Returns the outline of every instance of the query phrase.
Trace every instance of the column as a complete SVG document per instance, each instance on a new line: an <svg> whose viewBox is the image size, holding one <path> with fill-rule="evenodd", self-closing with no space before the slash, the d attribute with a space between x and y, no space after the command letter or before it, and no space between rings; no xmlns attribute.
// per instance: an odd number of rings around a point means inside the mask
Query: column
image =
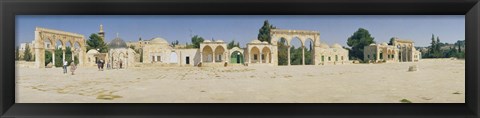
<svg viewBox="0 0 480 118"><path fill-rule="evenodd" d="M302 65L305 65L305 46L302 46Z"/></svg>
<svg viewBox="0 0 480 118"><path fill-rule="evenodd" d="M53 50L52 53L52 62L53 66L52 66L54 69L55 65L55 50Z"/></svg>
<svg viewBox="0 0 480 118"><path fill-rule="evenodd" d="M216 55L215 50L213 50L212 58L212 62L215 63L216 59L215 60L216 56L215 53Z"/></svg>
<svg viewBox="0 0 480 118"><path fill-rule="evenodd" d="M203 54L204 53L200 52L200 62L203 62Z"/></svg>
<svg viewBox="0 0 480 118"><path fill-rule="evenodd" d="M251 50L249 50L248 53L249 56L248 57L249 64L251 64L252 56Z"/></svg>
<svg viewBox="0 0 480 118"><path fill-rule="evenodd" d="M65 57L66 53L65 55L65 50L62 49L63 54L62 59L62 67L63 65L63 61L65 61Z"/></svg>
<svg viewBox="0 0 480 118"><path fill-rule="evenodd" d="M288 60L287 63L288 61L288 66L292 65L289 63L291 63L290 60L290 45L288 45L287 48L287 56Z"/></svg>
<svg viewBox="0 0 480 118"><path fill-rule="evenodd" d="M260 63L263 63L263 57L262 59L263 53L264 52L260 52L260 53L259 57L260 55L259 59Z"/></svg>
<svg viewBox="0 0 480 118"><path fill-rule="evenodd" d="M73 62L75 62L75 61L74 57L75 53L74 51L70 51L72 52L71 57Z"/></svg>

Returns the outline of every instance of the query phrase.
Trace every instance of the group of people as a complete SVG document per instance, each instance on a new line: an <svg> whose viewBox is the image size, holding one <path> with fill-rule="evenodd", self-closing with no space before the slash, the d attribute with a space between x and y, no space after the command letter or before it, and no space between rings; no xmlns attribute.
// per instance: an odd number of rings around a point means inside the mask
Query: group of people
<svg viewBox="0 0 480 118"><path fill-rule="evenodd" d="M70 65L70 70L72 75L74 75L74 73L77 67L75 63L73 61ZM69 73L67 71L68 62L64 60L63 63L63 73L65 74Z"/></svg>

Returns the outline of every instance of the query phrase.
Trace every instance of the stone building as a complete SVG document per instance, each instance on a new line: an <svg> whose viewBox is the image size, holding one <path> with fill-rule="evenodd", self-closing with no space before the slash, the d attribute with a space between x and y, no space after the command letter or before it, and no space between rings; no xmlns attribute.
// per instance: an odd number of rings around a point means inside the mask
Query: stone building
<svg viewBox="0 0 480 118"><path fill-rule="evenodd" d="M388 45L387 43L384 43L380 44L370 44L369 46L365 46L364 51L364 61L371 63L382 62L398 62L399 60L398 56L399 50L399 49L392 45Z"/></svg>
<svg viewBox="0 0 480 118"><path fill-rule="evenodd" d="M135 54L136 54L134 50L130 48L128 48L124 40L123 40L117 36L118 37L114 39L108 43L109 50L108 53L108 59L105 60L105 62L110 64L113 69L121 69L134 66L135 62Z"/></svg>
<svg viewBox="0 0 480 118"><path fill-rule="evenodd" d="M273 52L271 50L272 45L265 41L262 42L256 39L253 40L247 44L247 48L246 52L247 52L245 56L249 64L273 64L272 57Z"/></svg>
<svg viewBox="0 0 480 118"><path fill-rule="evenodd" d="M349 51L338 44L333 44L331 47L324 43L321 43L318 50L317 50L316 54L319 55L320 59L320 62L318 62L322 65L329 64L345 64L350 63L348 54L349 52Z"/></svg>
<svg viewBox="0 0 480 118"><path fill-rule="evenodd" d="M216 40L214 41L210 40L206 40L202 43L200 43L200 61L203 62L201 63L206 65L210 64L215 65L213 64L219 65L223 64L226 62L228 62L229 52L228 54L227 46L223 40Z"/></svg>
<svg viewBox="0 0 480 118"><path fill-rule="evenodd" d="M370 44L369 46L365 46L364 49L364 61L371 63L384 62L416 62L420 60L421 56L421 52L416 50L414 46L414 42L410 40L403 40L396 38L395 37L391 45L386 44L388 43L376 44Z"/></svg>

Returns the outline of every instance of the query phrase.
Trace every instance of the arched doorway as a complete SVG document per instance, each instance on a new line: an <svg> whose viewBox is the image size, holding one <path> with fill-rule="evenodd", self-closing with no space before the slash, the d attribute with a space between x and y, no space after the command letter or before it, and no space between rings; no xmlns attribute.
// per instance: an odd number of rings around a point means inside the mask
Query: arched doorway
<svg viewBox="0 0 480 118"><path fill-rule="evenodd" d="M264 47L262 50L261 58L260 58L262 63L271 63L271 52L269 48L268 47Z"/></svg>
<svg viewBox="0 0 480 118"><path fill-rule="evenodd" d="M303 45L301 39L297 37L295 37L290 41L289 45L290 43L290 65L302 65L303 60L302 51L303 48L302 47Z"/></svg>
<svg viewBox="0 0 480 118"><path fill-rule="evenodd" d="M177 54L176 52L171 52L170 57L170 63L178 63Z"/></svg>
<svg viewBox="0 0 480 118"><path fill-rule="evenodd" d="M243 54L239 51L236 51L232 52L230 59L230 63L242 64L244 63Z"/></svg>
<svg viewBox="0 0 480 118"><path fill-rule="evenodd" d="M250 55L249 53L250 57L249 55L250 59L249 57L251 63L259 63L260 58L259 55L260 57L260 52L259 47L258 49L255 45L250 51Z"/></svg>
<svg viewBox="0 0 480 118"><path fill-rule="evenodd" d="M205 46L202 51L202 58L203 62L213 62L213 49L209 46Z"/></svg>
<svg viewBox="0 0 480 118"><path fill-rule="evenodd" d="M225 58L224 60L225 57L224 56L225 50L223 46L217 46L215 49L215 62L224 62Z"/></svg>

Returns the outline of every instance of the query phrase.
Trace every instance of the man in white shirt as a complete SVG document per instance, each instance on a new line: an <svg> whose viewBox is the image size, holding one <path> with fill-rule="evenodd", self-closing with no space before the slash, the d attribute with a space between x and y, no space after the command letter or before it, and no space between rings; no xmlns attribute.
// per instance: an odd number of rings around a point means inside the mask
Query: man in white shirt
<svg viewBox="0 0 480 118"><path fill-rule="evenodd" d="M64 74L67 74L67 63L68 65L67 61L64 60L63 63Z"/></svg>

